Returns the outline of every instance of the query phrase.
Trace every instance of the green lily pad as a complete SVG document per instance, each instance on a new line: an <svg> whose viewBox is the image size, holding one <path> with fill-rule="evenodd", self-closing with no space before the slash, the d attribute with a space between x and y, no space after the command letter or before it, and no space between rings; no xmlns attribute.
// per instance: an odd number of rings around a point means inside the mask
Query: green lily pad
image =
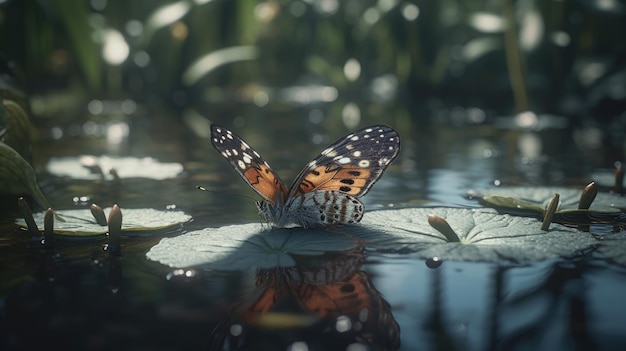
<svg viewBox="0 0 626 351"><path fill-rule="evenodd" d="M195 231L171 238L164 238L156 245L152 247L146 255L149 259L172 267L181 268L193 266L200 266L211 269L247 271L257 269L280 267L292 267L296 265L292 255L312 256L321 255L328 252L339 252L351 249L359 245L356 240L348 236L325 230L306 230L301 228L264 230L262 224L244 224L212 228Z"/></svg>
<svg viewBox="0 0 626 351"><path fill-rule="evenodd" d="M582 189L577 189L561 187L500 187L491 189L484 189L477 191L470 191L469 195L483 200L485 204L494 206L500 208L510 208L514 210L526 209L533 211L543 211L548 205L554 194L560 194L560 204L557 212L565 210L576 210L580 200ZM607 193L598 193L595 198L589 209L592 211L603 212L619 212L626 209L626 197L615 194Z"/></svg>
<svg viewBox="0 0 626 351"><path fill-rule="evenodd" d="M36 178L35 172L30 164L16 151L4 143L0 141L0 193L7 194L13 194L18 195L27 194L31 195L40 206L46 209L50 207L49 203L39 188Z"/></svg>
<svg viewBox="0 0 626 351"><path fill-rule="evenodd" d="M50 159L47 165L48 172L56 176L63 177L69 177L73 179L93 180L108 176L111 170L114 169L120 178L147 178L157 180L163 180L177 177L183 170L181 163L164 163L150 157L139 158L135 157L120 157L100 156L82 155L84 156L64 157L54 157Z"/></svg>
<svg viewBox="0 0 626 351"><path fill-rule="evenodd" d="M148 232L158 232L178 226L190 220L190 216L181 211L161 211L153 209L123 209L122 234L137 235L144 234ZM105 235L108 231L107 225L99 225L89 209L77 209L75 210L67 210L55 211L57 215L63 218L65 222L55 221L54 226L54 234L70 237L87 237ZM40 231L43 231L45 211L33 214L33 217ZM22 218L18 218L15 223L21 227L27 228L26 221ZM108 214L112 208L107 208L103 210Z"/></svg>
<svg viewBox="0 0 626 351"><path fill-rule="evenodd" d="M503 262L525 263L550 258L571 256L580 253L598 243L590 234L557 224L552 223L548 232L540 230L541 224L537 219L500 214L492 209L428 208L374 211L366 213L361 224L372 232L377 232L387 234L368 238L367 247L374 249L393 252L413 252L423 258L437 258L449 260ZM458 238L458 242L452 242L430 224L428 216L432 214L445 219Z"/></svg>

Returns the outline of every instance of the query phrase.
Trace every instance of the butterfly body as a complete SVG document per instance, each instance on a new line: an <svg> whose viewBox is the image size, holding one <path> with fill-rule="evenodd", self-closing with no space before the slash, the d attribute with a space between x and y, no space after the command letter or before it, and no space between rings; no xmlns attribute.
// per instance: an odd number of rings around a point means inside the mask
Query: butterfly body
<svg viewBox="0 0 626 351"><path fill-rule="evenodd" d="M361 220L364 208L358 197L365 195L397 155L399 151L400 140L396 131L389 127L380 125L364 128L336 141L304 167L288 190L282 181L261 156L239 137L231 131L216 125L211 125L211 140L214 148L222 154L239 174L264 200L256 202L260 215L269 222L278 227L285 227L295 224L306 228L356 223Z"/></svg>
<svg viewBox="0 0 626 351"><path fill-rule="evenodd" d="M364 208L363 204L356 198L338 191L313 191L296 196L288 199L284 205L279 202L271 203L263 201L257 201L257 207L261 216L267 221L272 223L278 227L286 227L292 224L297 224L305 228L323 226L329 226L341 224L350 224L359 222L363 216Z"/></svg>

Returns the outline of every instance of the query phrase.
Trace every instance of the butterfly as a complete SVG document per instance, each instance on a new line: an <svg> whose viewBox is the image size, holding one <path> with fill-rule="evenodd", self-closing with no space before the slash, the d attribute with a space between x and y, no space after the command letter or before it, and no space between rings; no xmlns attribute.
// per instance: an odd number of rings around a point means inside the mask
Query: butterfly
<svg viewBox="0 0 626 351"><path fill-rule="evenodd" d="M225 128L212 123L211 128L211 141L214 148L225 157L238 173L264 200L256 202L260 215L268 222L277 227L287 227L295 224L307 228L356 223L360 221L365 208L358 198L366 194L380 177L388 166L396 157L400 149L400 139L398 133L389 126L377 125L363 128L336 141L323 151L303 168L288 190L278 175L261 156L236 134Z"/></svg>

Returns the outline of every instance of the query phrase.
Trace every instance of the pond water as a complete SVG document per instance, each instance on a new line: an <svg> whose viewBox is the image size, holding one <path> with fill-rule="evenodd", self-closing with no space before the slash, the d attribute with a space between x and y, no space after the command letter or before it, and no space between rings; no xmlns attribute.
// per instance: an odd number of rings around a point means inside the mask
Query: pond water
<svg viewBox="0 0 626 351"><path fill-rule="evenodd" d="M121 258L108 258L106 238L57 240L51 248L12 225L16 210L3 214L0 235L0 349L21 350L53 346L60 349L93 350L366 350L517 350L540 349L618 350L626 344L626 303L622 301L626 288L626 268L591 256L590 252L524 264L451 261L421 258L406 252L379 252L366 247L344 253L313 258L295 257L296 267L241 271L206 269L202 267L173 268L147 259L145 254L165 236L171 237L207 227L260 222L254 202L257 196L212 147L203 129L209 124L179 123L157 111L124 118L92 118L89 124L57 124L42 121L34 151L34 162L43 190L55 209L87 208L93 202L105 207L117 203L122 208L178 209L193 217L179 231L123 238ZM608 165L602 149L590 147L570 128L533 129L498 127L494 120L473 123L471 119L420 125L402 107L389 106L389 112L369 111L373 117L363 117L357 125L386 124L398 129L403 142L400 155L363 200L367 210L428 206L479 207L477 202L466 197L467 190L485 188L498 184L585 186L593 169ZM239 133L288 181L331 142L355 129L332 117L319 118L308 109L279 107L275 109L248 107L235 111L224 108L212 112L210 119ZM151 157L163 163L181 163L183 172L167 179L96 177L90 180L51 175L47 166L52 157L87 155ZM196 189L197 184L209 189L207 193Z"/></svg>

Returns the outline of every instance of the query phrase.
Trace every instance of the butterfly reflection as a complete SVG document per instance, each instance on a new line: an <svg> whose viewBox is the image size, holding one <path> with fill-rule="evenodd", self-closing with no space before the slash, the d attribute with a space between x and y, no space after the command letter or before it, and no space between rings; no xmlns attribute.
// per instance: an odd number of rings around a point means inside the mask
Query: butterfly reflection
<svg viewBox="0 0 626 351"><path fill-rule="evenodd" d="M348 345L359 343L368 349L383 350L396 350L400 344L400 329L391 312L390 305L373 286L368 274L360 269L365 258L360 249L353 252L312 257L308 256L295 257L296 267L265 269L257 271L254 291L233 305L229 317L218 325L211 334L210 350L257 350L286 349L298 342L307 343L307 349L345 350Z"/></svg>

